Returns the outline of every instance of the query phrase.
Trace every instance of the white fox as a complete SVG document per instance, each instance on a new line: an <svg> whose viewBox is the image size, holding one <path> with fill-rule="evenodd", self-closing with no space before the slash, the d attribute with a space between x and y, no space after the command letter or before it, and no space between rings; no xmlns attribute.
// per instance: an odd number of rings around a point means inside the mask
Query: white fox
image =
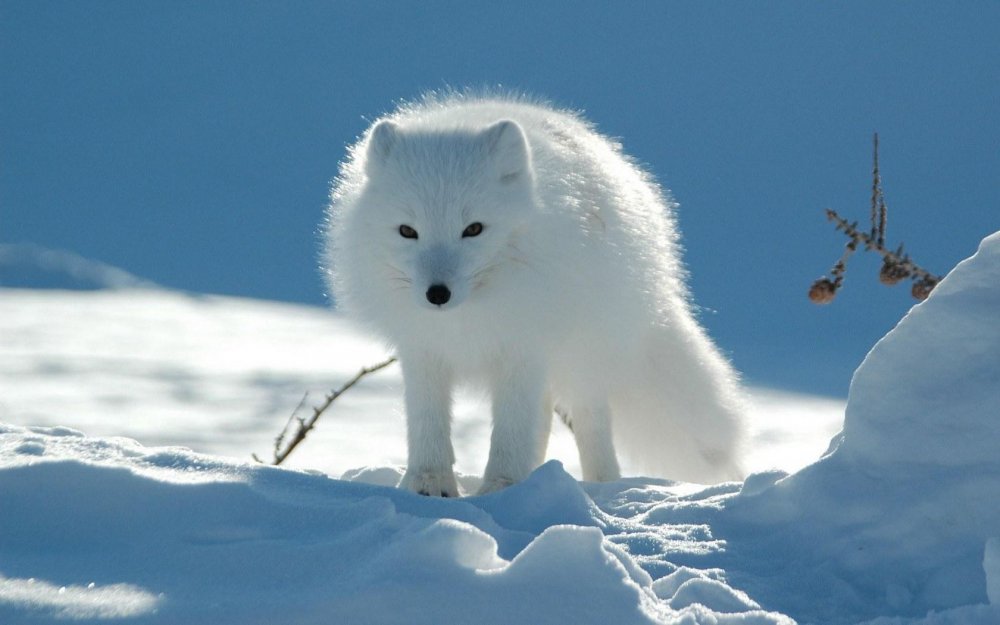
<svg viewBox="0 0 1000 625"><path fill-rule="evenodd" d="M741 477L739 453L744 434L742 397L734 371L695 320L688 300L671 203L647 173L579 116L513 96L425 95L377 121L351 149L333 186L328 226L327 269L335 300L395 348L404 374L409 464L399 486L427 495L459 496L453 469L455 458L450 436L452 390L458 384L471 384L491 393L493 432L480 494L495 491L522 480L544 460L554 410L563 416L575 436L585 481L618 480L617 444L641 470L686 481L711 482Z"/></svg>

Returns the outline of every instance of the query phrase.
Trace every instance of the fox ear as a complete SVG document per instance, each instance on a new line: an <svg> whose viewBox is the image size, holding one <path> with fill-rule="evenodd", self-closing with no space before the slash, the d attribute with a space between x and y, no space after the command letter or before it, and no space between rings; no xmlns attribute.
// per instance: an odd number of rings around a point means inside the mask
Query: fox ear
<svg viewBox="0 0 1000 625"><path fill-rule="evenodd" d="M488 127L483 134L485 144L501 181L505 183L513 181L530 174L530 154L527 139L521 126L512 120L500 120Z"/></svg>
<svg viewBox="0 0 1000 625"><path fill-rule="evenodd" d="M371 130L368 144L366 161L366 168L370 173L373 167L383 166L387 161L399 137L399 128L394 122L387 120L379 121Z"/></svg>

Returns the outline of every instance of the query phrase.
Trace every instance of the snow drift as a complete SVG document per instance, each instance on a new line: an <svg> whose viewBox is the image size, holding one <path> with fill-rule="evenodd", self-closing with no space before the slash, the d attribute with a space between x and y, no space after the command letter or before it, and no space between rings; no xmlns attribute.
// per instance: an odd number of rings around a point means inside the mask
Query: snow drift
<svg viewBox="0 0 1000 625"><path fill-rule="evenodd" d="M69 429L26 429L4 426L0 431L0 491L4 505L0 529L0 623L29 623L63 619L97 621L122 617L136 623L613 623L656 623L673 619L673 615L711 613L701 604L674 611L654 594L651 577L619 546L601 532L612 524L575 481L554 462L541 467L525 483L491 497L454 501L416 496L399 490L261 466L240 465L174 448L145 449L133 441L89 438ZM759 623L788 622L753 609ZM748 601L738 606L742 612L757 606Z"/></svg>
<svg viewBox="0 0 1000 625"><path fill-rule="evenodd" d="M745 481L706 488L639 477L601 484L578 483L556 463L545 464L523 483L489 496L459 500L426 499L388 487L400 473L385 467L351 472L345 479L242 463L174 448L146 448L126 439L90 438L67 428L0 427L0 622L259 623L793 623L871 623L879 625L996 625L1000 618L1000 233L990 237L871 351L853 380L843 433L823 458L792 475L779 471L757 472Z"/></svg>
<svg viewBox="0 0 1000 625"><path fill-rule="evenodd" d="M786 569L784 575L797 592L765 582L771 564L752 558L743 573L755 597L766 605L818 623L849 622L886 614L913 616L987 601L984 556L987 540L1000 534L1000 236L999 232L984 240L977 254L958 265L922 304L915 306L897 326L873 348L855 374L848 399L844 430L833 452L815 464L761 492L736 499L726 509L728 521L741 536L729 555L741 548L767 552ZM996 608L987 622L1000 622Z"/></svg>

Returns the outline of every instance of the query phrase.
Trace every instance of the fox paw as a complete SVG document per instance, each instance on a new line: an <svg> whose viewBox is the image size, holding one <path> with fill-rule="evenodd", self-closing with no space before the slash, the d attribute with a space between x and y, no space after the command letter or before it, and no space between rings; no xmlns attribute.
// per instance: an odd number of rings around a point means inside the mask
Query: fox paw
<svg viewBox="0 0 1000 625"><path fill-rule="evenodd" d="M453 471L449 469L439 470L416 470L408 469L404 474L399 484L399 488L406 489L425 496L448 497L458 497L460 494Z"/></svg>

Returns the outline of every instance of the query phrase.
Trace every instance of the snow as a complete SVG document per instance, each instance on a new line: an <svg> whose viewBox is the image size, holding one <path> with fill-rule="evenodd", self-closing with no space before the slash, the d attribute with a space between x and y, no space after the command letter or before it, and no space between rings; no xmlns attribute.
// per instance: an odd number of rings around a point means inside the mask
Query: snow
<svg viewBox="0 0 1000 625"><path fill-rule="evenodd" d="M547 462L522 483L489 496L446 499L420 497L393 488L402 461L398 371L388 370L352 389L294 456L296 469L276 468L247 461L248 451L264 452L303 388L325 389L385 355L328 313L286 305L184 295L151 289L76 294L0 289L0 417L10 425L0 425L0 623L100 622L171 623L800 623L896 625L1000 624L1000 236L993 234L873 348L854 376L841 433L827 449L837 402L755 389L753 474L744 482L705 487L637 476L605 484L580 483L571 442L560 432ZM486 451L480 399L462 397L456 426L463 489L473 489Z"/></svg>
<svg viewBox="0 0 1000 625"><path fill-rule="evenodd" d="M52 584L32 578L24 579L10 579L0 576L0 601L29 612L47 612L57 619L69 620L96 619L117 619L149 613L156 609L159 598L134 586L126 584L112 584L98 587L93 581L86 586L71 585L58 587Z"/></svg>
<svg viewBox="0 0 1000 625"><path fill-rule="evenodd" d="M194 295L156 289L74 291L0 289L0 421L43 426L68 425L92 435L130 437L149 445L183 445L204 453L247 459L251 452L269 458L274 437L307 390L309 406L320 404L324 393L348 380L362 368L387 358L387 352L327 309L220 296ZM394 466L406 463L401 374L395 365L360 383L336 402L304 444L286 461L288 467L319 470L335 476L366 465ZM777 467L792 472L814 460L843 423L843 401L766 389L753 389L754 439L748 465L755 469ZM481 474L489 447L488 411L479 395L463 392L456 401L455 445L459 453L458 470L469 475ZM565 428L555 427L549 457L562 461L572 475L580 475L575 443Z"/></svg>
<svg viewBox="0 0 1000 625"><path fill-rule="evenodd" d="M987 593L990 604L994 606L1000 606L1000 538L993 537L988 541L985 550L983 567L986 576L987 588Z"/></svg>
<svg viewBox="0 0 1000 625"><path fill-rule="evenodd" d="M344 622L360 623L525 622L657 623L684 614L656 598L650 576L617 544L607 540L600 526L607 522L579 484L553 462L543 466L526 482L494 496L454 501L418 497L399 490L258 465L234 463L176 448L145 448L130 440L90 438L72 430L5 426L0 437L0 488L6 508L0 524L4 585L0 600L0 623L122 616L148 623ZM697 597L731 606L729 598L701 592ZM782 622L778 617L755 622Z"/></svg>

